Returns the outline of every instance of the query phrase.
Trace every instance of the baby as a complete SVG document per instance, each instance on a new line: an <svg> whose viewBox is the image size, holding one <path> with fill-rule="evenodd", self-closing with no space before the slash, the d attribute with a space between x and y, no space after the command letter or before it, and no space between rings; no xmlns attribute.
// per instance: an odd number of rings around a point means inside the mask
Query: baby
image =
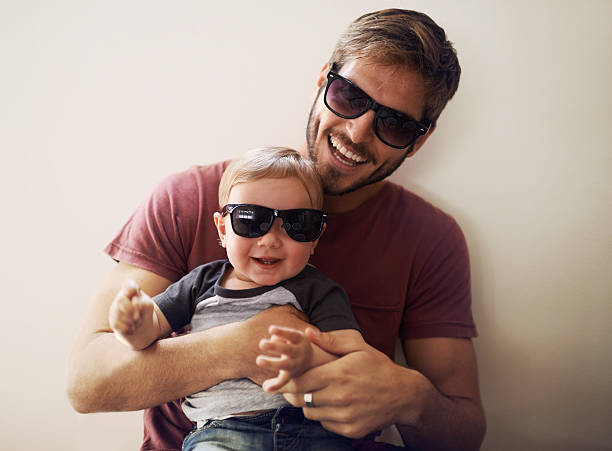
<svg viewBox="0 0 612 451"><path fill-rule="evenodd" d="M322 211L323 191L314 165L294 150L286 148L265 148L248 152L230 164L221 179L219 190L220 211L213 216L221 244L226 250L228 259L208 263L196 268L152 300L132 281L127 281L114 300L109 312L109 322L118 339L135 350L140 350L189 324L191 331L198 331L233 322L242 321L272 306L290 304L307 315L311 324L322 331L339 330L348 336L361 336L349 302L342 288L307 263L326 225L326 214ZM276 326L270 326L271 337L261 343L262 354L257 359L258 365L277 371L277 376L265 381L262 388L248 379L228 380L186 398L182 408L197 427L185 440L183 450L221 449L248 450L269 450L283 442L309 449L315 444L327 450L352 450L349 439L327 431L318 423L305 418L300 408L291 407L281 395L271 393L312 367L328 362L335 357L310 342L304 331Z"/></svg>

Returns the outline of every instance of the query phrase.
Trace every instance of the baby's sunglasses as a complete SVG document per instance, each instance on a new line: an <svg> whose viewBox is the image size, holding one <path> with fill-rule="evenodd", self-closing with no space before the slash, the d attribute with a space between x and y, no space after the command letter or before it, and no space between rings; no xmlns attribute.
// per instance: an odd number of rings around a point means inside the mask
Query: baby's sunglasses
<svg viewBox="0 0 612 451"><path fill-rule="evenodd" d="M324 102L328 109L338 116L345 119L354 119L361 116L371 109L375 111L373 127L376 135L382 142L391 147L399 149L403 149L413 144L419 136L426 134L431 124L425 124L418 121L406 114L380 104L375 101L359 87L349 80L335 72L336 66L334 62L327 76L327 83L324 96Z"/></svg>
<svg viewBox="0 0 612 451"><path fill-rule="evenodd" d="M316 240L320 235L327 217L326 213L320 210L310 209L301 209L279 210L251 204L226 204L221 211L222 216L230 214L232 229L237 235L247 238L256 238L265 235L271 228L276 218L281 218L283 222L282 226L290 238L299 242L311 242Z"/></svg>

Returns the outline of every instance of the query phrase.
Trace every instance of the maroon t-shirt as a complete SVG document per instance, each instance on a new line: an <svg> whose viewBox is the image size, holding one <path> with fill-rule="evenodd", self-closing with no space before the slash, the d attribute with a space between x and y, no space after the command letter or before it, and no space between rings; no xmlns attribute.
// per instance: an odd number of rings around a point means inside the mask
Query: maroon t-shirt
<svg viewBox="0 0 612 451"><path fill-rule="evenodd" d="M347 293L366 342L393 358L396 339L439 337L469 338L477 335L471 311L470 268L467 248L463 234L454 219L421 198L388 180L378 193L355 210L344 213L329 215L327 227L310 261L327 276L341 285ZM227 162L204 166L197 166L168 177L157 186L147 201L140 206L105 250L112 258L149 270L174 282L202 263L226 257L225 251L218 243L218 235L211 216L218 210L218 184ZM182 412L179 402L144 411L145 431L142 450L179 450L184 437L193 427Z"/></svg>

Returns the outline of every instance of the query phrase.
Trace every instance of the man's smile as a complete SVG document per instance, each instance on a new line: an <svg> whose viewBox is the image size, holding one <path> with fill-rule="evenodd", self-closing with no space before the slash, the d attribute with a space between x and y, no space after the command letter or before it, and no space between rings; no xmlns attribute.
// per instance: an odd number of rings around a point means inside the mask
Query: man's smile
<svg viewBox="0 0 612 451"><path fill-rule="evenodd" d="M328 137L328 143L333 155L337 160L346 165L353 167L367 163L368 161L367 159L357 154L346 148L338 138L330 134Z"/></svg>

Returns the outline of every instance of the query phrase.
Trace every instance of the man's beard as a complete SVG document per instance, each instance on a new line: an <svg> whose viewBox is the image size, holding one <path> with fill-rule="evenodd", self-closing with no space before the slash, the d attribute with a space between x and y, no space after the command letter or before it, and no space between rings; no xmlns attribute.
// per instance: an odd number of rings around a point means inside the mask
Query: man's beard
<svg viewBox="0 0 612 451"><path fill-rule="evenodd" d="M356 181L352 184L346 187L341 187L341 181L344 176L340 172L329 166L324 172L319 162L315 147L320 127L320 120L315 117L315 106L324 88L321 88L310 110L306 132L306 138L309 156L311 160L315 165L321 177L325 194L330 195L344 195L355 191L363 187L380 181L388 177L401 165L408 155L412 152L414 145L409 146L398 160L385 163L368 176ZM323 139L327 140L327 133L321 135ZM402 150L398 149L398 152Z"/></svg>

